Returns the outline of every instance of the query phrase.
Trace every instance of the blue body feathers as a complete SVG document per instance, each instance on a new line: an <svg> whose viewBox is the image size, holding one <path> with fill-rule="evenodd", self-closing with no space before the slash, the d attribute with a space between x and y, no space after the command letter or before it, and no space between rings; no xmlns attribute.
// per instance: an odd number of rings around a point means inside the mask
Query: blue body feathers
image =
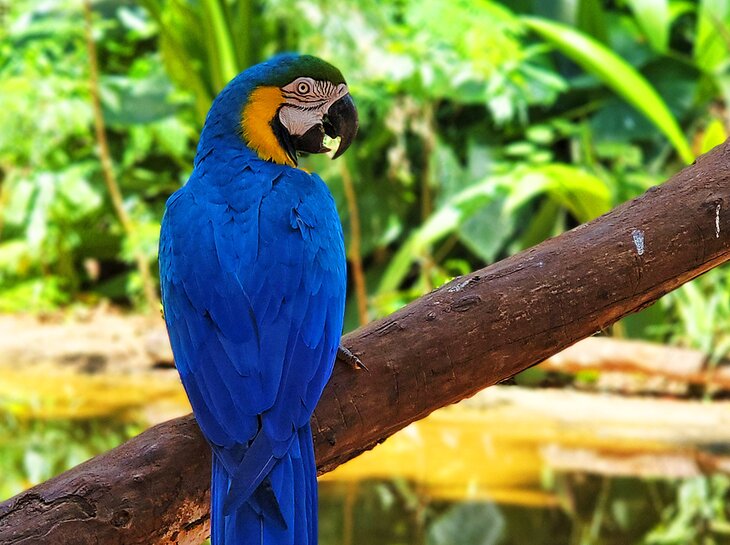
<svg viewBox="0 0 730 545"><path fill-rule="evenodd" d="M346 281L344 242L335 204L324 182L317 176L289 166L262 160L247 146L240 134L240 112L252 90L267 80L278 65L274 62L251 68L232 81L213 103L201 136L193 172L186 185L168 200L160 239L160 273L164 311L176 364L200 427L213 450L211 521L213 545L312 545L316 543L317 492L315 464L309 420L333 367L342 327Z"/></svg>

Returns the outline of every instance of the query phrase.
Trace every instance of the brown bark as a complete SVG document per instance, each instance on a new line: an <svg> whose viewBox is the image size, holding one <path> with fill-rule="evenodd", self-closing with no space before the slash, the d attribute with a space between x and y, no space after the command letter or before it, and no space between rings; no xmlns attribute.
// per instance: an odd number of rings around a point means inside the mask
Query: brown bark
<svg viewBox="0 0 730 545"><path fill-rule="evenodd" d="M517 373L647 305L678 286L730 258L730 147L726 142L665 183L592 222L489 267L457 279L391 315L347 335L343 341L370 369L358 372L344 365L338 365L313 418L319 472L325 472L372 447L409 423ZM0 543L11 545L49 544L196 543L206 530L207 451L191 418L185 417L157 426L122 446L0 505Z"/></svg>
<svg viewBox="0 0 730 545"><path fill-rule="evenodd" d="M0 545L57 545L182 544L199 545L209 533L208 503L209 499L210 452L192 416L185 416L156 426L117 448L94 458L0 505Z"/></svg>

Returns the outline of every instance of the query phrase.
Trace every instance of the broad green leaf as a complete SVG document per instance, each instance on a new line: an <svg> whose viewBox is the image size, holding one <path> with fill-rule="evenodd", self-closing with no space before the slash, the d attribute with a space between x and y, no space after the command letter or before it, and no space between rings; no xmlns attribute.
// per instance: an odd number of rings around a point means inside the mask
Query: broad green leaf
<svg viewBox="0 0 730 545"><path fill-rule="evenodd" d="M696 3L691 0L682 1L684 0L672 0L669 5L670 19L672 23L676 20L683 15L687 14L694 13L696 7Z"/></svg>
<svg viewBox="0 0 730 545"><path fill-rule="evenodd" d="M601 0L581 0L577 3L575 20L577 28L599 41L605 43L607 40L607 33L608 27L606 24L606 14L601 4Z"/></svg>
<svg viewBox="0 0 730 545"><path fill-rule="evenodd" d="M15 312L39 312L55 310L62 305L69 303L69 296L62 278L55 276L44 276L11 283L4 283L0 287L0 312L10 313Z"/></svg>
<svg viewBox="0 0 730 545"><path fill-rule="evenodd" d="M531 247L549 238L557 235L565 230L564 220L565 214L558 203L554 200L550 199L546 199L539 207L535 213L531 214L529 223L526 229L522 231L518 239L515 240L512 253Z"/></svg>
<svg viewBox="0 0 730 545"><path fill-rule="evenodd" d="M505 204L505 214L514 214L517 209L539 195L546 194L569 210L572 215L580 222L589 221L610 210L611 206L610 192L606 184L602 180L580 168L571 165L559 164L551 164L525 170L506 185L510 188L510 194Z"/></svg>
<svg viewBox="0 0 730 545"><path fill-rule="evenodd" d="M102 196L99 192L88 180L89 169L84 165L79 165L61 172L54 176L56 192L53 213L67 221L76 221L88 215L101 207L103 200Z"/></svg>
<svg viewBox="0 0 730 545"><path fill-rule="evenodd" d="M493 262L508 240L513 236L517 219L516 214L507 214L504 210L504 198L496 198L464 221L458 229L459 238L473 253L481 258L486 263Z"/></svg>
<svg viewBox="0 0 730 545"><path fill-rule="evenodd" d="M718 119L713 119L707 126L701 136L699 144L699 154L703 154L709 151L715 147L723 143L728 137L728 135L723 122Z"/></svg>
<svg viewBox="0 0 730 545"><path fill-rule="evenodd" d="M203 0L205 21L209 27L207 36L212 52L207 61L217 64L217 72L218 76L217 89L218 91L239 72L231 33L224 16L225 8L222 0Z"/></svg>
<svg viewBox="0 0 730 545"><path fill-rule="evenodd" d="M501 213L507 216L514 215L517 209L538 195L546 194L568 209L575 218L582 222L590 220L608 211L611 205L609 190L602 180L576 167L560 164L552 164L540 166L512 169L509 174L491 177L484 181L468 187L450 198L425 221L406 241L392 259L381 280L378 293L385 293L397 289L407 274L413 262L423 255L432 244L456 230L470 218L494 202L508 195Z"/></svg>
<svg viewBox="0 0 730 545"><path fill-rule="evenodd" d="M670 4L669 0L626 0L632 10L637 21L653 49L663 54L667 52L668 48L671 22Z"/></svg>
<svg viewBox="0 0 730 545"><path fill-rule="evenodd" d="M160 33L160 53L170 78L182 89L190 89L195 99L198 120L202 124L217 90L214 85L209 74L212 63L202 62L205 41L213 40L210 36L201 36L200 15L189 5L181 0L165 2L161 0L139 0L158 25Z"/></svg>
<svg viewBox="0 0 730 545"><path fill-rule="evenodd" d="M550 21L533 17L523 17L525 24L537 33L585 70L595 76L649 119L671 142L683 161L689 163L695 158L679 125L664 101L648 81L634 68L602 44L567 26Z"/></svg>
<svg viewBox="0 0 730 545"><path fill-rule="evenodd" d="M730 43L727 36L727 26L730 21L730 0L701 0L697 9L697 23L694 50L694 58L697 67L706 72L713 72L727 61L730 50Z"/></svg>
<svg viewBox="0 0 730 545"><path fill-rule="evenodd" d="M499 178L493 178L469 187L456 194L437 210L417 229L412 233L393 258L383 275L378 289L378 293L385 293L396 290L407 274L414 260L418 258L432 244L448 234L454 232L465 219L498 196Z"/></svg>
<svg viewBox="0 0 730 545"><path fill-rule="evenodd" d="M102 103L105 119L109 125L115 127L139 125L170 117L180 108L171 103L169 97L172 91L171 84L166 74L161 70L156 73L140 79L118 76L106 76L101 80L102 90Z"/></svg>
<svg viewBox="0 0 730 545"><path fill-rule="evenodd" d="M10 274L14 275L23 274L24 271L32 261L33 256L26 241L18 239L0 242L0 271L5 274Z"/></svg>

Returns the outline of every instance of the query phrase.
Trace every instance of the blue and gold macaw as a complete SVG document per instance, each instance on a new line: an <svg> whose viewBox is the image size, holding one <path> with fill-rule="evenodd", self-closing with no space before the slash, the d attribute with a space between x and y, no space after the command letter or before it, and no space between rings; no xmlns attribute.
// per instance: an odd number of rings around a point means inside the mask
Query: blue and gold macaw
<svg viewBox="0 0 730 545"><path fill-rule="evenodd" d="M358 129L357 113L342 74L333 66L315 57L286 54L249 68L232 80L213 102L200 137L193 173L184 187L170 197L162 223L159 258L163 309L176 364L200 428L212 448L211 527L212 545L311 545L317 543L317 486L310 418L332 370L342 329L346 286L346 267L343 236L334 200L321 178L296 167L299 153L326 153L325 136L341 139L334 158L346 151Z"/></svg>

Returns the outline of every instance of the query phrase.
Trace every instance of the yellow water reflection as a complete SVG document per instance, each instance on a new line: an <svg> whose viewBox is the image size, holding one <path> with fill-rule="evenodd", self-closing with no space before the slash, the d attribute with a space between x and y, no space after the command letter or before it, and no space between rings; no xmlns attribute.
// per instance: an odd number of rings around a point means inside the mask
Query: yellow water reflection
<svg viewBox="0 0 730 545"><path fill-rule="evenodd" d="M504 424L494 415L486 415L480 410L457 406L440 410L421 421L412 424L376 448L341 466L321 479L328 481L357 481L365 479L382 479L403 478L418 484L424 493L438 499L490 499L503 502L545 506L555 504L556 500L552 494L542 490L541 483L543 463L533 440L524 440L518 430L512 429L507 434Z"/></svg>
<svg viewBox="0 0 730 545"><path fill-rule="evenodd" d="M721 453L730 451L730 403L648 398L560 390L492 387L471 399L440 410L400 431L381 445L322 477L325 482L355 483L366 479L405 479L414 483L426 495L443 500L489 499L504 503L535 506L551 506L557 503L550 481L557 470L641 477L686 477L713 471L730 471L730 458ZM189 405L174 369L156 370L153 379L147 374L85 374L59 369L57 365L39 363L30 369L5 369L0 386L0 408L21 417L41 419L82 419L109 415L132 418L152 423L189 412Z"/></svg>
<svg viewBox="0 0 730 545"><path fill-rule="evenodd" d="M650 399L629 399L614 395L587 394L566 390L531 390L513 387L494 387L465 402L439 410L423 420L412 424L377 447L324 476L325 481L357 481L374 478L380 479L405 478L418 484L424 493L436 498L455 500L488 498L503 503L538 506L552 506L558 502L549 485L554 471L582 471L615 475L671 477L685 477L704 472L703 461L709 456L713 459L712 470L728 463L724 457L702 455L701 444L730 444L730 404Z"/></svg>
<svg viewBox="0 0 730 545"><path fill-rule="evenodd" d="M41 419L84 419L107 416L137 418L142 414L144 419L154 423L190 412L190 406L175 369L160 371L158 376L152 377L148 374L121 374L103 373L85 375L72 370L66 371L51 363L47 364L40 363L29 369L18 369L3 367L3 376L0 382L0 409L21 417Z"/></svg>

